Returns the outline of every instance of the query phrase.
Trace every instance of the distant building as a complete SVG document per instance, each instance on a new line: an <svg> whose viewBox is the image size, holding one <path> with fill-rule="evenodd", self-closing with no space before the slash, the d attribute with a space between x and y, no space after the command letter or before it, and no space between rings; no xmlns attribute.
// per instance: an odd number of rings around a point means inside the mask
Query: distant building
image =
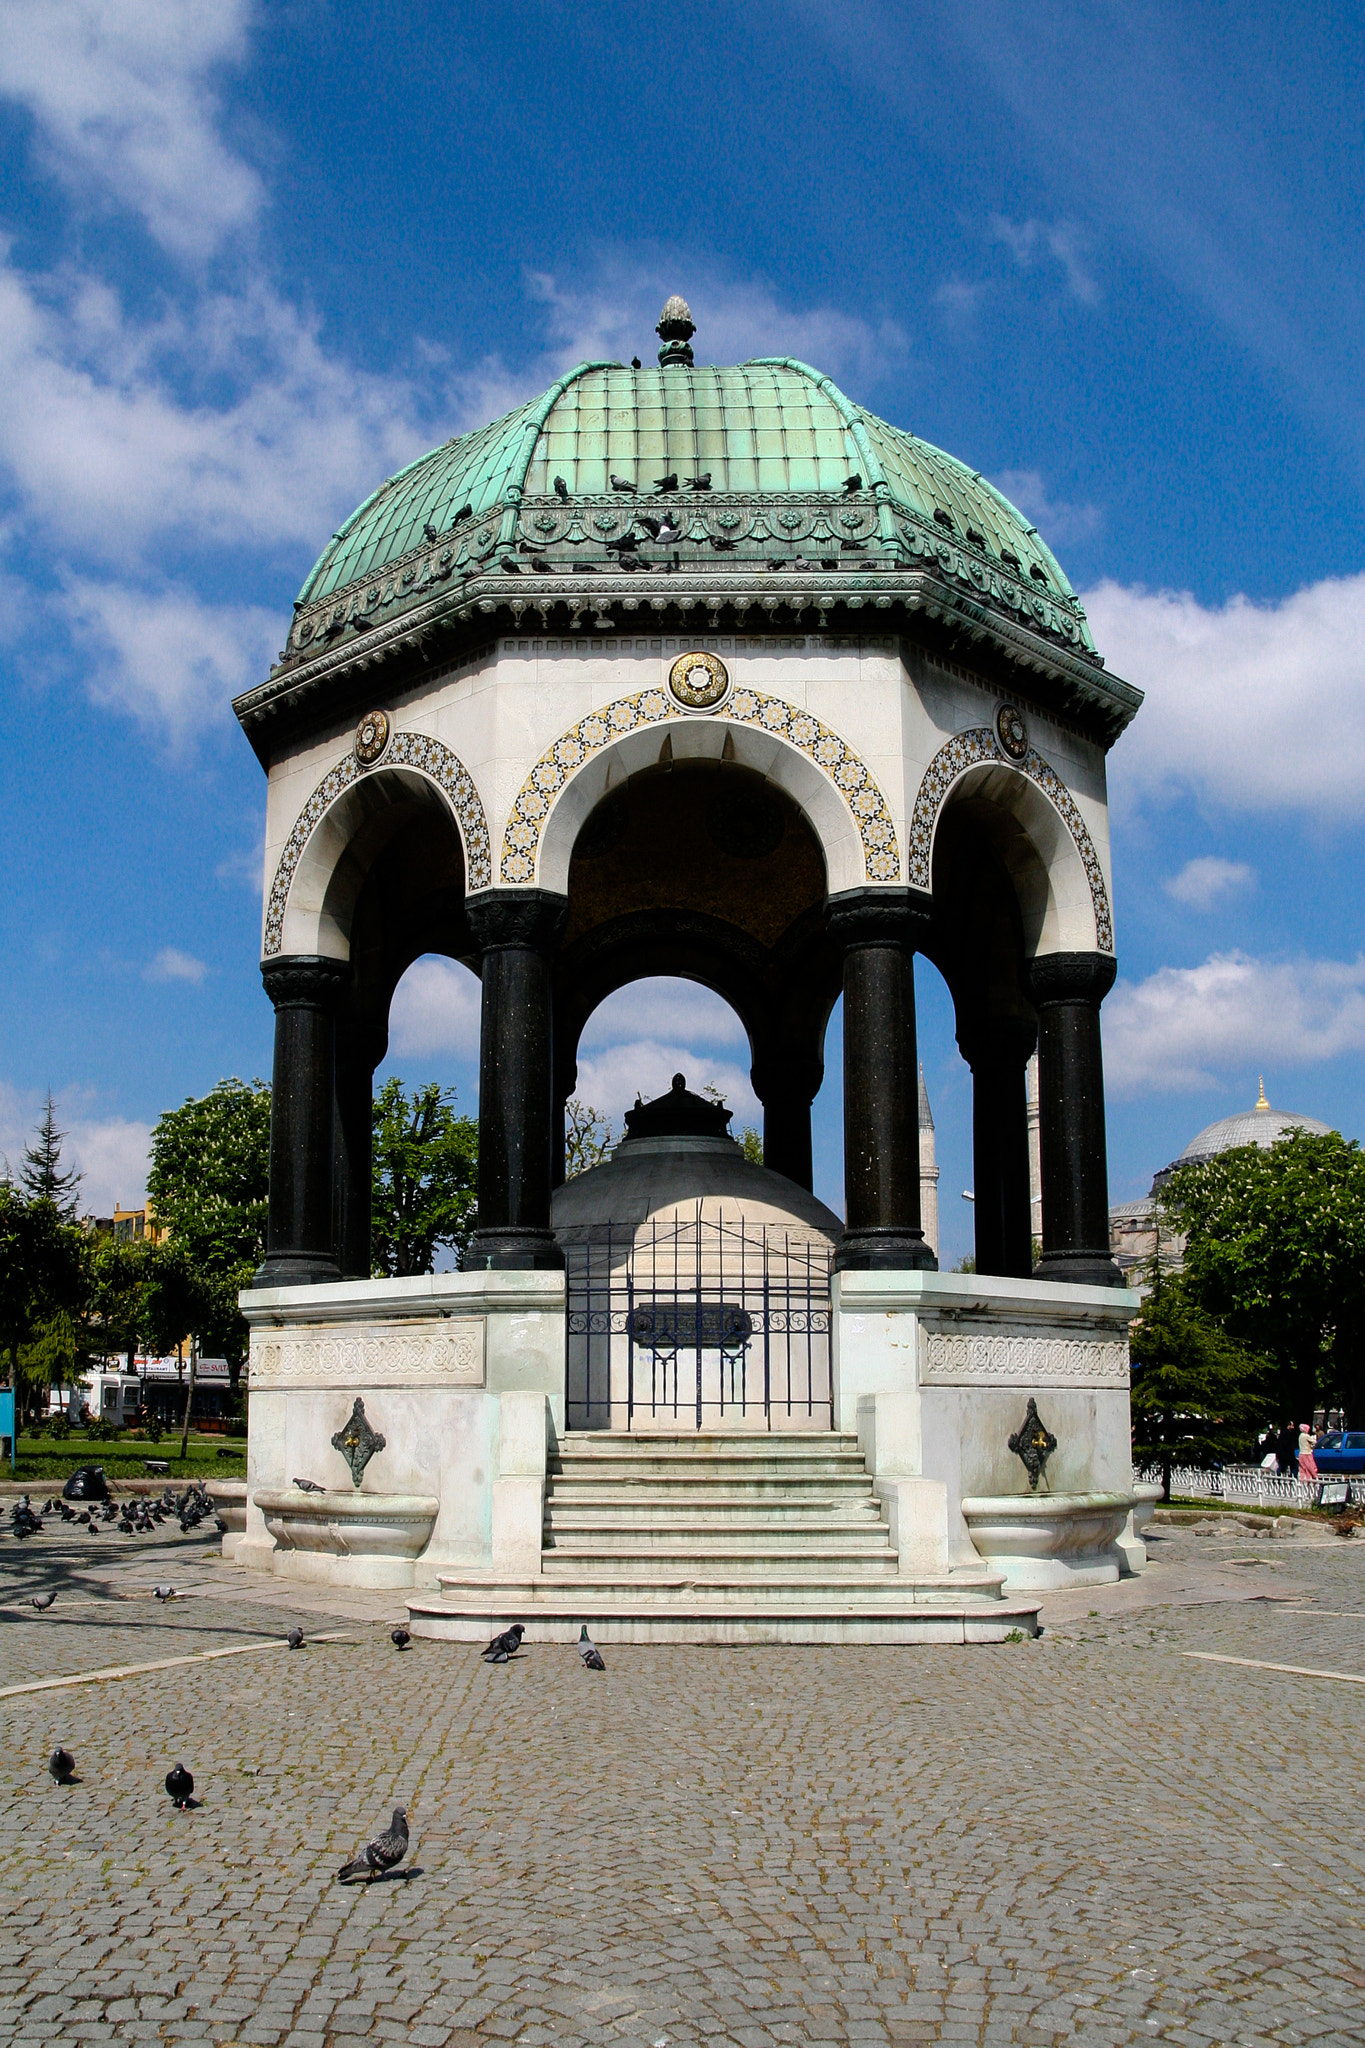
<svg viewBox="0 0 1365 2048"><path fill-rule="evenodd" d="M1266 1098L1262 1080L1257 1101L1251 1109L1214 1122L1195 1135L1178 1156L1155 1174L1149 1195L1109 1208L1111 1254L1126 1277L1139 1276L1159 1253L1163 1268L1178 1272L1182 1264L1186 1239L1161 1223L1160 1190L1178 1167L1203 1163L1229 1151L1253 1144L1267 1150L1293 1129L1320 1135L1330 1134L1332 1127L1312 1117L1275 1111Z"/></svg>
<svg viewBox="0 0 1365 2048"><path fill-rule="evenodd" d="M116 1238L133 1241L146 1240L154 1244L160 1241L165 1234L165 1228L156 1222L151 1203L145 1203L141 1207L125 1209L117 1201L108 1226Z"/></svg>

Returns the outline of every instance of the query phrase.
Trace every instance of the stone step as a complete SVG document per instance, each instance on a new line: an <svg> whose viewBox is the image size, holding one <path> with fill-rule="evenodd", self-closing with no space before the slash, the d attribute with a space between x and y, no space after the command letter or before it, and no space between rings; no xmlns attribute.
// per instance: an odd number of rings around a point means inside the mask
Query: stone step
<svg viewBox="0 0 1365 2048"><path fill-rule="evenodd" d="M732 1557L775 1557L805 1561L872 1558L895 1561L886 1526L814 1531L763 1528L740 1532L719 1529L606 1525L569 1532L547 1531L542 1554L547 1569L553 1559L580 1559L595 1553L622 1557L636 1554L651 1558L674 1554L704 1561Z"/></svg>
<svg viewBox="0 0 1365 2048"><path fill-rule="evenodd" d="M802 1462L741 1459L718 1454L703 1462L664 1456L637 1456L588 1460L548 1460L547 1479L550 1483L586 1485L648 1481L677 1486L707 1484L766 1489L822 1483L833 1486L867 1484L866 1468L861 1457L836 1460L825 1456Z"/></svg>
<svg viewBox="0 0 1365 2048"><path fill-rule="evenodd" d="M618 1459L639 1457L662 1458L671 1463L683 1458L704 1462L717 1458L763 1462L799 1463L823 1458L861 1463L862 1454L855 1434L825 1431L813 1432L712 1432L691 1429L676 1431L653 1430L638 1432L565 1432L559 1438L551 1461Z"/></svg>
<svg viewBox="0 0 1365 2048"><path fill-rule="evenodd" d="M623 1489L563 1499L557 1489L546 1497L546 1524L567 1528L598 1526L603 1519L642 1526L664 1522L692 1525L750 1527L758 1524L816 1526L826 1523L841 1526L881 1522L881 1507L870 1490L846 1500L831 1500L827 1493L808 1497L736 1497L714 1493L671 1493L663 1498Z"/></svg>
<svg viewBox="0 0 1365 2048"><path fill-rule="evenodd" d="M644 1583L677 1570L694 1583L725 1577L757 1579L776 1571L808 1582L838 1571L853 1577L897 1576L899 1560L889 1548L860 1551L848 1546L825 1545L791 1549L769 1543L691 1545L684 1543L644 1545L603 1541L567 1549L549 1548L542 1551L541 1566L545 1577L577 1576L614 1571Z"/></svg>

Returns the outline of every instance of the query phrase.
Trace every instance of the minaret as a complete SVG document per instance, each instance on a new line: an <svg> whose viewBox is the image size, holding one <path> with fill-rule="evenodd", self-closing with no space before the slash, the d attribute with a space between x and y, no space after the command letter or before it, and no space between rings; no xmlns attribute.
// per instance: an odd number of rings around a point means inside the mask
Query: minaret
<svg viewBox="0 0 1365 2048"><path fill-rule="evenodd" d="M1029 1167L1031 1234L1036 1245L1041 1245L1042 1233L1041 1161L1040 1140L1039 1068L1037 1050L1028 1059L1026 1074L1027 1116L1027 1136Z"/></svg>
<svg viewBox="0 0 1365 2048"><path fill-rule="evenodd" d="M918 1113L921 1225L925 1242L937 1260L939 1253L938 1185L939 1171L936 1161L935 1130L921 1061L919 1068Z"/></svg>

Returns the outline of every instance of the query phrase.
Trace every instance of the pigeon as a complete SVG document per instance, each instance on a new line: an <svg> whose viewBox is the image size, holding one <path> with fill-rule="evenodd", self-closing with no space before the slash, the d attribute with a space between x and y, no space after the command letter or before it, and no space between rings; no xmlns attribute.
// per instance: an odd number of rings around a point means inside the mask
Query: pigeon
<svg viewBox="0 0 1365 2048"><path fill-rule="evenodd" d="M658 494L664 494L677 491L678 485L678 474L674 472L654 481L654 491Z"/></svg>
<svg viewBox="0 0 1365 2048"><path fill-rule="evenodd" d="M638 371L641 367L641 359L637 357L632 357L631 366L633 370Z"/></svg>
<svg viewBox="0 0 1365 2048"><path fill-rule="evenodd" d="M863 480L859 473L854 473L846 478L842 488L846 494L851 495L862 489Z"/></svg>
<svg viewBox="0 0 1365 2048"><path fill-rule="evenodd" d="M424 537L429 543L434 541L438 536L438 530L430 520L426 520L423 526L423 533Z"/></svg>
<svg viewBox="0 0 1365 2048"><path fill-rule="evenodd" d="M553 480L553 486L556 496L563 502L567 502L569 494L566 481L562 476L556 475Z"/></svg>
<svg viewBox="0 0 1365 2048"><path fill-rule="evenodd" d="M635 484L611 472L609 479L612 489L618 492L623 492L635 495L637 488Z"/></svg>
<svg viewBox="0 0 1365 2048"><path fill-rule="evenodd" d="M472 503L467 503L456 512L452 523L453 527L472 515Z"/></svg>
<svg viewBox="0 0 1365 2048"><path fill-rule="evenodd" d="M293 1486L306 1493L320 1493L326 1490L323 1486L316 1482L300 1477L295 1477L292 1482Z"/></svg>
<svg viewBox="0 0 1365 2048"><path fill-rule="evenodd" d="M648 514L643 512L637 515L639 524L647 530L651 537L657 539L662 529L662 522Z"/></svg>
<svg viewBox="0 0 1365 2048"><path fill-rule="evenodd" d="M712 478L710 472L706 472L688 479L688 488L694 491L710 491Z"/></svg>
<svg viewBox="0 0 1365 2048"><path fill-rule="evenodd" d="M53 1751L48 1763L48 1771L56 1784L61 1785L71 1781L75 1767L74 1757L63 1747L59 1746Z"/></svg>
<svg viewBox="0 0 1365 2048"><path fill-rule="evenodd" d="M158 1585L153 1588L153 1595L161 1603L176 1597L175 1588L170 1585Z"/></svg>
<svg viewBox="0 0 1365 2048"><path fill-rule="evenodd" d="M511 555L504 555L501 559L501 566L505 573L520 575L522 566Z"/></svg>
<svg viewBox="0 0 1365 2048"><path fill-rule="evenodd" d="M398 1624L390 1632L390 1640L398 1651L406 1650L411 1640L410 1633L407 1627Z"/></svg>
<svg viewBox="0 0 1365 2048"><path fill-rule="evenodd" d="M55 1591L48 1592L31 1597L29 1604L38 1611L44 1612L51 1608L57 1596Z"/></svg>
<svg viewBox="0 0 1365 2048"><path fill-rule="evenodd" d="M289 1648L294 1650L304 1645L304 1633L301 1627L296 1625L288 1631L285 1639Z"/></svg>
<svg viewBox="0 0 1365 2048"><path fill-rule="evenodd" d="M683 529L672 521L671 516L666 514L655 535L656 539L662 543L669 543L683 538Z"/></svg>
<svg viewBox="0 0 1365 2048"><path fill-rule="evenodd" d="M586 1669L597 1671L604 1671L606 1667L599 1651L589 1638L586 1624L582 1625L578 1646L580 1656Z"/></svg>
<svg viewBox="0 0 1365 2048"><path fill-rule="evenodd" d="M540 573L553 573L553 565L544 555L536 555L531 558L531 565L534 570Z"/></svg>
<svg viewBox="0 0 1365 2048"><path fill-rule="evenodd" d="M524 1625L517 1623L510 1626L506 1631L492 1639L486 1651L482 1653L484 1661L495 1662L505 1662L520 1649L521 1637L525 1634Z"/></svg>
<svg viewBox="0 0 1365 2048"><path fill-rule="evenodd" d="M406 1810L400 1806L394 1809L390 1826L385 1832L367 1844L363 1851L340 1869L337 1874L339 1882L348 1882L363 1877L368 1881L396 1866L408 1852L409 1834Z"/></svg>
<svg viewBox="0 0 1365 2048"><path fill-rule="evenodd" d="M167 1774L164 1782L166 1791L175 1806L183 1811L193 1792L195 1782L192 1775L182 1764L178 1764Z"/></svg>

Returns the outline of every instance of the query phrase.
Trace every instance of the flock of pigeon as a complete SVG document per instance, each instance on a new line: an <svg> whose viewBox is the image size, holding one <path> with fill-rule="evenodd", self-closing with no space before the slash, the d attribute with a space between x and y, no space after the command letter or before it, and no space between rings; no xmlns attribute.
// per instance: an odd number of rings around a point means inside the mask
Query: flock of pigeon
<svg viewBox="0 0 1365 2048"><path fill-rule="evenodd" d="M370 1881L397 1867L409 1849L409 1832L406 1808L395 1806L389 1827L364 1847L336 1873L339 1882ZM482 1661L502 1666L518 1656L526 1628L517 1622L493 1638L481 1655ZM182 1812L194 1806L194 1777L179 1761L165 1776L165 1790L173 1805ZM74 1755L60 1744L49 1757L48 1772L59 1787L77 1783ZM577 1646L585 1669L605 1672L605 1662L583 1624ZM400 1653L410 1647L410 1631L400 1623L390 1630L390 1640ZM304 1630L295 1624L284 1637L290 1651L305 1647ZM33 1597L30 1604L41 1611L51 1608L57 1596L54 1591ZM176 1597L174 1587L159 1585L152 1590L158 1601Z"/></svg>
<svg viewBox="0 0 1365 2048"><path fill-rule="evenodd" d="M195 1481L180 1494L168 1486L160 1497L130 1497L120 1505L111 1500L85 1502L74 1508L64 1497L52 1497L36 1512L27 1493L14 1503L10 1515L11 1533L21 1541L43 1531L45 1517L59 1514L63 1522L96 1534L113 1524L122 1535L152 1534L166 1521L177 1520L182 1533L188 1533L212 1515L221 1534L228 1526L216 1513L202 1482Z"/></svg>

